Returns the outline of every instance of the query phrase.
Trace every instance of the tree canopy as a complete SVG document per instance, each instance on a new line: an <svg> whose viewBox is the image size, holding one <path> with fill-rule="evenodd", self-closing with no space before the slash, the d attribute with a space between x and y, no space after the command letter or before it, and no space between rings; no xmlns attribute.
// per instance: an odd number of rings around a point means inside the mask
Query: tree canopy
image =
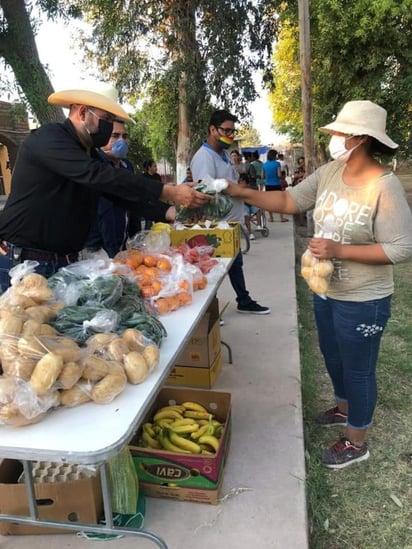
<svg viewBox="0 0 412 549"><path fill-rule="evenodd" d="M412 0L311 0L310 11L313 99L313 119L315 128L331 121L346 101L357 99L368 99L382 105L388 112L387 126L389 135L401 145L400 152L411 153L412 67ZM275 8L279 10L281 23L280 40L275 56L276 67L274 73L272 101L275 122L289 129L289 133L299 139L302 130L300 114L301 110L297 12L297 2L286 3L274 1ZM317 136L321 143L326 137ZM287 48L284 39L290 44Z"/></svg>
<svg viewBox="0 0 412 549"><path fill-rule="evenodd" d="M92 30L89 36L83 35L83 43L89 58L93 58L104 75L117 83L124 97L133 102L150 95L147 110L153 117L150 124L153 131L152 140L160 152L164 139L169 139L169 149L162 152L168 156L172 148L183 175L194 146L206 129L205 125L212 105L218 108L227 108L241 117L247 116L249 103L257 98L252 75L257 69L266 67L273 40L273 21L266 8L267 0L144 0L134 1L116 0L72 0L69 4L83 13ZM160 119L162 124L155 124Z"/></svg>

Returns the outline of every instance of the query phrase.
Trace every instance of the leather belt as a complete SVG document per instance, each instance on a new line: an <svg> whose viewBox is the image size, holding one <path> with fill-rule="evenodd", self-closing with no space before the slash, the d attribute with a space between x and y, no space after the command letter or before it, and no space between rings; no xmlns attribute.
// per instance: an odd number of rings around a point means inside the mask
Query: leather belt
<svg viewBox="0 0 412 549"><path fill-rule="evenodd" d="M29 260L46 261L53 261L65 265L79 261L79 254L77 253L60 254L37 249L19 247L7 242L7 252L12 259L19 261Z"/></svg>

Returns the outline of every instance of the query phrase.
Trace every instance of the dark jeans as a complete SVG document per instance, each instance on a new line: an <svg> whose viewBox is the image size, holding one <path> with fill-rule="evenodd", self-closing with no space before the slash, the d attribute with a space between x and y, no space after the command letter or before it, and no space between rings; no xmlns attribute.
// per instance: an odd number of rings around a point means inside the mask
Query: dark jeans
<svg viewBox="0 0 412 549"><path fill-rule="evenodd" d="M12 256L13 248L11 248L7 255L0 255L0 286L2 292L6 291L10 285L10 281L9 270L16 265L23 262L23 260L19 261L15 261ZM46 277L49 277L56 272L62 267L67 266L70 262L61 257L61 260L44 261L38 260L39 265L35 269L36 272Z"/></svg>
<svg viewBox="0 0 412 549"><path fill-rule="evenodd" d="M348 402L348 426L353 428L362 429L366 428L371 424L377 398L376 367L381 338L390 315L391 296L381 299L363 302L340 301L328 298L325 300L314 294L314 311L317 325L320 348L334 388L336 400Z"/></svg>
<svg viewBox="0 0 412 549"><path fill-rule="evenodd" d="M249 293L246 288L245 280L243 270L243 257L242 252L239 252L234 261L228 273L231 284L236 294L236 300L239 305L246 305L252 301L250 297Z"/></svg>

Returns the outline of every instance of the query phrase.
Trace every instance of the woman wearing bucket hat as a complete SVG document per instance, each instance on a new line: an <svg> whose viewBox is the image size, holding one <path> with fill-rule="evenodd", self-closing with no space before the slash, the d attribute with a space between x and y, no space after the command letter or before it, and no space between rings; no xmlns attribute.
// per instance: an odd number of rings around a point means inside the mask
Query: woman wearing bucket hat
<svg viewBox="0 0 412 549"><path fill-rule="evenodd" d="M314 208L315 237L309 242L309 248L315 258L333 260L334 268L328 291L321 297L314 293L314 309L320 347L333 386L336 405L319 416L317 422L324 426L345 425L345 431L331 447L324 450L321 460L326 467L337 469L370 458L365 436L372 420L377 398L376 369L380 341L390 314L390 302L394 287L392 265L410 259L412 255L412 218L402 185L396 176L377 160L380 155L393 155L399 146L386 135L386 110L371 101L351 101L346 103L333 122L319 129L331 135L329 150L334 160L322 166L296 186L283 193L261 193L231 184L227 192L263 209L295 215Z"/></svg>
<svg viewBox="0 0 412 549"><path fill-rule="evenodd" d="M21 146L12 177L11 192L0 218L0 284L3 290L9 286L8 270L15 264L28 259L37 260L39 264L38 271L48 276L62 266L77 260L78 253L83 247L96 214L99 197L104 196L125 209L134 210L142 216L157 220L173 219L173 209L169 203L195 207L203 205L207 197L188 186L164 185L160 182L146 179L127 170L120 170L101 160L97 150L109 141L115 119L134 122L118 103L117 91L113 87L96 83L90 88L66 90L51 94L48 99L50 104L68 108L70 114L65 122L44 125L30 134Z"/></svg>

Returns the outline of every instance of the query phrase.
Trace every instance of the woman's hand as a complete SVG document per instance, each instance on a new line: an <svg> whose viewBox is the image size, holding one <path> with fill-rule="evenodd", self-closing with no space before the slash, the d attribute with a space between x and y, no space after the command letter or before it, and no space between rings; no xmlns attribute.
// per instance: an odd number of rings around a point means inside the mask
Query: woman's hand
<svg viewBox="0 0 412 549"><path fill-rule="evenodd" d="M232 197L243 197L244 195L244 191L248 189L247 185L242 185L228 179L225 180L228 182L228 186L223 192L222 190L223 194L226 194Z"/></svg>
<svg viewBox="0 0 412 549"><path fill-rule="evenodd" d="M308 246L313 256L318 259L330 259L339 258L340 252L343 245L330 239L320 238L316 238L316 237L311 239Z"/></svg>

